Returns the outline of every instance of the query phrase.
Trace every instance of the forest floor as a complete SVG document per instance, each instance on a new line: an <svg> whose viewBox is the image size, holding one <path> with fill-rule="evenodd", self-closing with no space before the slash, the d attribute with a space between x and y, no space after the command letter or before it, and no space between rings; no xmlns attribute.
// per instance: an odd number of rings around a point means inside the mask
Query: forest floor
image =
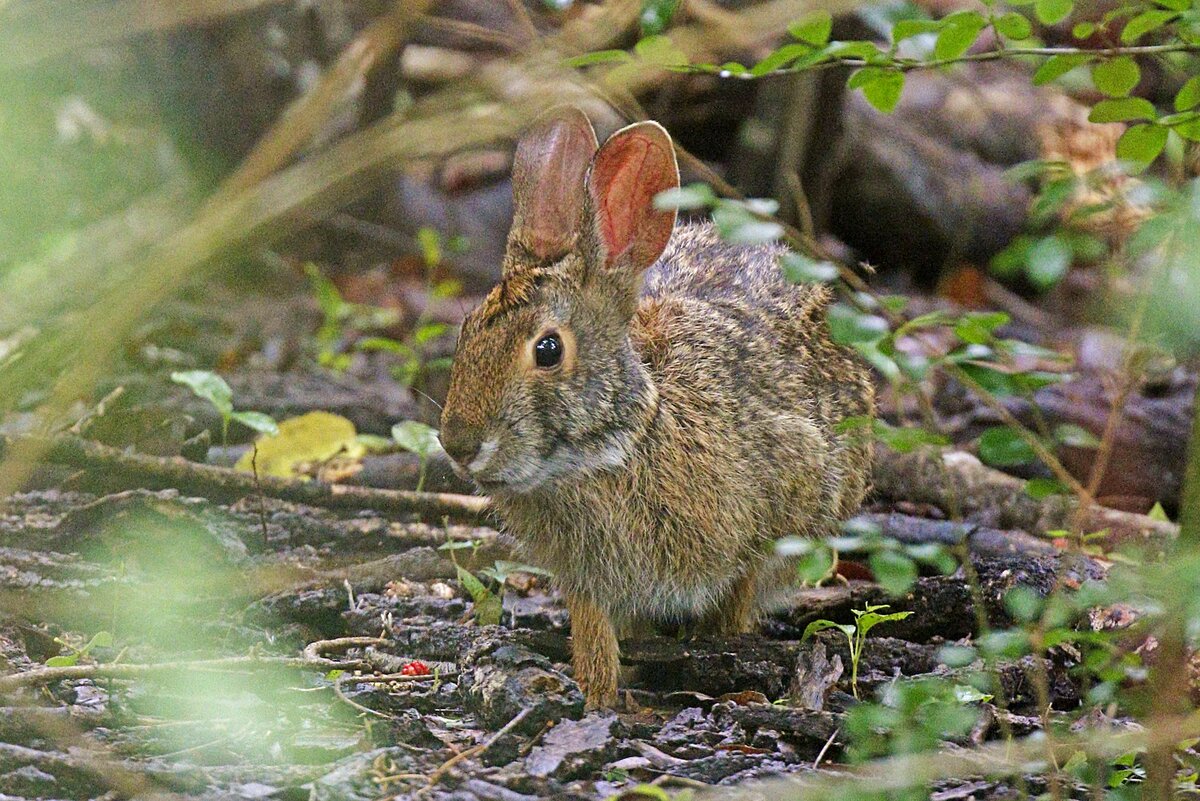
<svg viewBox="0 0 1200 801"><path fill-rule="evenodd" d="M1024 585L1040 596L1104 576L1108 563L1050 543L1064 510L1015 496L1003 476L960 454L977 474L964 520L955 524L912 460L883 456L874 494L859 518L912 545L940 543L969 558L970 569L922 575L907 592L891 598L852 557L822 586L799 590L752 635L716 641L674 633L623 645L622 708L588 715L569 668L569 620L545 577L517 563L485 510L417 504L372 490L335 502L287 500L284 483L222 485L182 458L148 457L134 464L123 449L81 445L71 436L60 438L23 492L0 501L0 667L0 794L7 798L83 799L161 791L190 797L372 799L390 796L514 801L534 797L601 799L652 783L669 792L790 776L806 779L847 769L847 712L905 677L961 677L961 702L979 712L973 728L943 750L1031 732L1081 703L1080 653L1068 643L1003 664L994 672L1002 693L981 693L970 686L979 666L945 664L946 646L975 641L981 620L998 629L1010 624L1009 590ZM122 387L119 400L94 413L82 433L120 443L137 431L142 450L216 422L212 412L167 378L170 369L252 347L271 352L273 324L285 339L302 336L303 297L289 295L215 304L212 287L205 302L183 301L160 312L100 394ZM366 433L380 433L415 410L386 374L374 379L337 375L299 360L289 367L255 364L229 372L238 406L289 416L313 410L337 411ZM871 603L911 616L880 624L865 641L853 685L847 638L836 628L802 640L807 625L822 618L846 624ZM399 457L366 465L355 480L389 489L413 489L414 462ZM935 799L1014 797L1017 781L970 779L935 785ZM1112 513L1112 530L1161 542L1165 526L1140 515ZM479 603L501 603L500 625L478 625ZM244 323L252 304L274 309L252 334ZM430 489L464 490L434 466ZM492 592L481 602L471 585L490 571ZM1084 625L1112 627L1120 611L1109 610ZM213 447L208 460L229 463L230 449ZM4 447L28 441L10 424ZM1095 720L1095 726L1123 726L1122 720Z"/></svg>

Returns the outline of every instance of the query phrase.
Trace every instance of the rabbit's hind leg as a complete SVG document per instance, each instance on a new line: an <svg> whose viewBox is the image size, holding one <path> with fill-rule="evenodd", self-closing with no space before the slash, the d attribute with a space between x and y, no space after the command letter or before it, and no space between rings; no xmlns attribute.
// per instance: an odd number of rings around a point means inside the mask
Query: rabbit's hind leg
<svg viewBox="0 0 1200 801"><path fill-rule="evenodd" d="M704 616L698 629L704 633L716 635L728 635L746 633L754 630L758 616L758 569L750 569L736 580L716 607Z"/></svg>

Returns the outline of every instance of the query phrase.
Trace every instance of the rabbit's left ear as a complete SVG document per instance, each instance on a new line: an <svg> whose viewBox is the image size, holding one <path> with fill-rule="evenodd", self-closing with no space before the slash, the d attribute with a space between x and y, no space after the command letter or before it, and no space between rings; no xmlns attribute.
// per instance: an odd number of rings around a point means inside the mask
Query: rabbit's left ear
<svg viewBox="0 0 1200 801"><path fill-rule="evenodd" d="M595 154L587 179L587 185L597 241L603 266L640 273L656 261L668 243L676 220L676 211L656 209L653 202L657 193L679 186L679 174L673 146L668 132L655 122L642 122L624 128L613 134Z"/></svg>

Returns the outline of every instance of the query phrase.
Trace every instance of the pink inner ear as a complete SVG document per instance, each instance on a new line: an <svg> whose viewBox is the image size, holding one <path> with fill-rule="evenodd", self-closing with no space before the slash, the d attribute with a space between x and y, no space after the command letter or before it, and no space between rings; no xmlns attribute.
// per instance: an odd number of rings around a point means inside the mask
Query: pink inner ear
<svg viewBox="0 0 1200 801"><path fill-rule="evenodd" d="M675 211L659 211L653 205L654 196L664 190L678 186L678 173L670 140L665 131L654 124L642 124L615 134L599 151L593 164L589 185L596 214L597 231L604 249L606 266L611 267L620 261L639 271L648 267L660 256L669 239L675 223Z"/></svg>

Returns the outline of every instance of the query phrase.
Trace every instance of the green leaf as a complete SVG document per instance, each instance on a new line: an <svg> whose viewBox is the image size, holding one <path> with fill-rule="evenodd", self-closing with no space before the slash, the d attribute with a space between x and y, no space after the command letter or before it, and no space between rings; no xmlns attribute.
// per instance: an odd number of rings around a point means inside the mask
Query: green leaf
<svg viewBox="0 0 1200 801"><path fill-rule="evenodd" d="M1073 27L1072 32L1073 37L1077 39L1086 39L1091 37L1096 31L1097 27L1095 23L1085 21L1078 23Z"/></svg>
<svg viewBox="0 0 1200 801"><path fill-rule="evenodd" d="M641 13L639 19L643 36L649 36L662 33L668 26L678 7L680 0L643 0Z"/></svg>
<svg viewBox="0 0 1200 801"><path fill-rule="evenodd" d="M895 23L892 32L892 39L895 44L910 37L942 30L944 23L940 20L918 19L903 19Z"/></svg>
<svg viewBox="0 0 1200 801"><path fill-rule="evenodd" d="M918 427L910 426L893 426L882 420L874 419L871 426L874 435L876 439L898 453L908 453L921 446L943 446L949 444L948 438L943 435ZM839 424L838 431L842 430Z"/></svg>
<svg viewBox="0 0 1200 801"><path fill-rule="evenodd" d="M998 32L1009 39L1020 40L1028 38L1032 32L1032 27L1028 18L1018 12L1008 12L995 19L995 25Z"/></svg>
<svg viewBox="0 0 1200 801"><path fill-rule="evenodd" d="M1060 482L1055 479L1043 478L1035 478L1027 481L1025 487L1025 491L1027 495L1036 500L1041 500L1054 495L1068 494L1069 490Z"/></svg>
<svg viewBox="0 0 1200 801"><path fill-rule="evenodd" d="M977 689L968 685L956 684L954 687L954 696L956 701L961 704L966 704L980 702L987 703L993 699L993 695L984 693Z"/></svg>
<svg viewBox="0 0 1200 801"><path fill-rule="evenodd" d="M816 543L810 551L799 559L796 566L798 576L804 583L815 584L830 576L835 563L835 556L831 548L822 543Z"/></svg>
<svg viewBox="0 0 1200 801"><path fill-rule="evenodd" d="M1020 630L994 630L978 637L977 644L985 654L993 657L1010 658L1017 658L1029 652L1030 642L1028 634Z"/></svg>
<svg viewBox="0 0 1200 801"><path fill-rule="evenodd" d="M88 652L94 648L111 648L114 644L114 638L111 632L104 630L96 633L85 647L83 652Z"/></svg>
<svg viewBox="0 0 1200 801"><path fill-rule="evenodd" d="M266 414L252 411L242 411L231 414L231 419L257 432L272 435L278 433L278 426L274 418Z"/></svg>
<svg viewBox="0 0 1200 801"><path fill-rule="evenodd" d="M796 40L815 46L822 47L828 42L832 29L832 14L827 10L821 9L807 15L788 27L788 31Z"/></svg>
<svg viewBox="0 0 1200 801"><path fill-rule="evenodd" d="M1126 45L1134 43L1143 36L1161 27L1178 16L1177 12L1165 10L1147 10L1134 17L1127 23L1120 36L1121 42Z"/></svg>
<svg viewBox="0 0 1200 801"><path fill-rule="evenodd" d="M610 49L583 54L566 60L567 66L577 68L602 64L631 62L633 58L627 51L618 49Z"/></svg>
<svg viewBox="0 0 1200 801"><path fill-rule="evenodd" d="M662 67L675 67L686 66L689 62L687 55L674 44L666 35L653 35L642 39L635 44L634 49L635 54L647 63Z"/></svg>
<svg viewBox="0 0 1200 801"><path fill-rule="evenodd" d="M866 100L877 110L886 114L894 110L901 96L905 81L904 75L900 71L875 67L864 67L852 74L848 82L848 87L861 89Z"/></svg>
<svg viewBox="0 0 1200 801"><path fill-rule="evenodd" d="M1148 100L1138 97L1102 100L1093 107L1088 118L1090 122L1099 123L1122 122L1141 119L1150 120L1157 120L1157 112L1153 105Z"/></svg>
<svg viewBox="0 0 1200 801"><path fill-rule="evenodd" d="M503 609L501 598L487 589L479 579L470 572L456 563L456 571L460 582L471 596L474 606L474 615L476 622L480 625L498 625L502 617Z"/></svg>
<svg viewBox="0 0 1200 801"><path fill-rule="evenodd" d="M1003 312L969 312L962 316L954 328L954 332L962 341L972 344L985 344L993 340L993 332L999 327L1007 324L1010 320L1009 315Z"/></svg>
<svg viewBox="0 0 1200 801"><path fill-rule="evenodd" d="M45 663L47 667L67 667L77 665L79 658L79 653L74 654L53 656L47 659Z"/></svg>
<svg viewBox="0 0 1200 801"><path fill-rule="evenodd" d="M760 77L776 71L801 58L814 53L813 47L806 44L793 43L782 46L759 61L750 70L751 76Z"/></svg>
<svg viewBox="0 0 1200 801"><path fill-rule="evenodd" d="M987 464L996 467L1009 467L1028 463L1035 460L1036 456L1030 445L1014 430L1006 426L991 427L981 435L979 442L979 455L981 460Z"/></svg>
<svg viewBox="0 0 1200 801"><path fill-rule="evenodd" d="M339 677L345 673L345 669L331 669L325 674L324 678L328 681L332 682L337 680Z"/></svg>
<svg viewBox="0 0 1200 801"><path fill-rule="evenodd" d="M393 426L391 433L393 440L403 449L415 454L420 457L424 457L436 451L440 446L437 429L416 421L404 421Z"/></svg>
<svg viewBox="0 0 1200 801"><path fill-rule="evenodd" d="M707 184L699 183L694 183L687 185L662 191L654 197L654 208L662 210L670 210L674 209L691 210L708 208L717 202L718 198L713 191Z"/></svg>
<svg viewBox="0 0 1200 801"><path fill-rule="evenodd" d="M1119 159L1137 164L1144 167L1154 160L1161 152L1166 145L1168 134L1168 128L1155 124L1138 124L1132 126L1125 131L1117 142L1116 154Z"/></svg>
<svg viewBox="0 0 1200 801"><path fill-rule="evenodd" d="M779 223L761 220L754 216L746 206L733 202L726 201L719 204L712 212L712 221L719 235L722 239L731 243L753 245L775 242L783 235L783 228Z"/></svg>
<svg viewBox="0 0 1200 801"><path fill-rule="evenodd" d="M875 341L887 333L889 329L887 320L880 316L862 312L847 304L838 303L829 308L828 319L832 338L839 344L848 344Z"/></svg>
<svg viewBox="0 0 1200 801"><path fill-rule="evenodd" d="M621 798L630 800L635 799L649 799L649 801L671 801L670 795L660 787L650 784L641 784L621 790Z"/></svg>
<svg viewBox="0 0 1200 801"><path fill-rule="evenodd" d="M803 633L801 642L805 642L813 635L821 631L833 628L839 629L848 637L852 637L855 631L854 626L846 624L841 624L825 619L821 619L810 622Z"/></svg>
<svg viewBox="0 0 1200 801"><path fill-rule="evenodd" d="M1034 4L1034 11L1037 18L1043 25L1054 25L1066 19L1073 10L1073 0L1037 0Z"/></svg>
<svg viewBox="0 0 1200 801"><path fill-rule="evenodd" d="M1177 93L1174 100L1174 109L1179 112L1190 110L1200 104L1200 74L1187 80Z"/></svg>
<svg viewBox="0 0 1200 801"><path fill-rule="evenodd" d="M890 550L882 550L874 553L869 557L869 565L876 580L889 595L899 595L907 592L915 582L918 574L916 565L909 557L899 552Z"/></svg>
<svg viewBox="0 0 1200 801"><path fill-rule="evenodd" d="M1098 63L1092 69L1093 82L1098 90L1111 97L1125 97L1136 87L1140 80L1141 76L1140 70L1136 62L1129 56L1123 56Z"/></svg>
<svg viewBox="0 0 1200 801"><path fill-rule="evenodd" d="M878 61L886 56L873 42L857 40L859 41L834 41L828 46L827 51L830 55L842 58L860 58L869 62Z"/></svg>
<svg viewBox="0 0 1200 801"><path fill-rule="evenodd" d="M1095 56L1082 53L1071 53L1052 56L1037 69L1032 80L1035 85L1044 85L1094 60Z"/></svg>
<svg viewBox="0 0 1200 801"><path fill-rule="evenodd" d="M1056 426L1054 433L1055 439L1058 443L1072 447L1093 449L1100 447L1100 441L1095 435L1078 425L1067 423Z"/></svg>
<svg viewBox="0 0 1200 801"><path fill-rule="evenodd" d="M448 324L440 322L430 322L422 325L415 330L413 334L413 339L416 344L426 344L449 332L450 328Z"/></svg>
<svg viewBox="0 0 1200 801"><path fill-rule="evenodd" d="M197 396L210 402L223 417L228 417L232 410L232 390L222 377L210 371L198 370L171 373L171 381L186 386Z"/></svg>
<svg viewBox="0 0 1200 801"><path fill-rule="evenodd" d="M934 52L935 58L942 60L950 60L957 59L968 51L986 25L984 18L976 12L961 12L946 19L950 21L939 35L935 43Z"/></svg>
<svg viewBox="0 0 1200 801"><path fill-rule="evenodd" d="M422 226L416 233L417 242L422 252L423 260L427 267L435 267L441 263L442 259L441 237L437 230L428 226Z"/></svg>
<svg viewBox="0 0 1200 801"><path fill-rule="evenodd" d="M1147 516L1154 520L1161 522L1170 522L1170 519L1161 503L1156 501L1153 507L1147 514Z"/></svg>
<svg viewBox="0 0 1200 801"><path fill-rule="evenodd" d="M949 667L965 667L974 662L977 657L977 653L976 649L970 646L956 645L945 645L938 651L937 660Z"/></svg>
<svg viewBox="0 0 1200 801"><path fill-rule="evenodd" d="M857 631L864 637L875 627L882 623L903 620L914 614L910 611L905 611L882 614L877 610L888 609L890 605L868 605L866 610L851 610L855 614Z"/></svg>
<svg viewBox="0 0 1200 801"><path fill-rule="evenodd" d="M1072 262L1073 255L1070 247L1061 237L1052 235L1042 238L1032 245L1027 252L1026 274L1034 285L1043 290L1053 287L1065 276Z"/></svg>
<svg viewBox="0 0 1200 801"><path fill-rule="evenodd" d="M1004 606L1015 621L1022 623L1029 623L1036 619L1041 613L1044 606L1044 600L1035 590L1027 586L1015 586L1004 595Z"/></svg>
<svg viewBox="0 0 1200 801"><path fill-rule="evenodd" d="M781 268L786 279L793 283L825 283L833 281L838 277L839 272L836 265L827 261L817 261L799 253L787 252L781 258Z"/></svg>
<svg viewBox="0 0 1200 801"><path fill-rule="evenodd" d="M954 572L958 567L958 562L945 546L939 543L925 543L915 545L905 546L904 551L910 557L918 562L933 567L945 576Z"/></svg>

